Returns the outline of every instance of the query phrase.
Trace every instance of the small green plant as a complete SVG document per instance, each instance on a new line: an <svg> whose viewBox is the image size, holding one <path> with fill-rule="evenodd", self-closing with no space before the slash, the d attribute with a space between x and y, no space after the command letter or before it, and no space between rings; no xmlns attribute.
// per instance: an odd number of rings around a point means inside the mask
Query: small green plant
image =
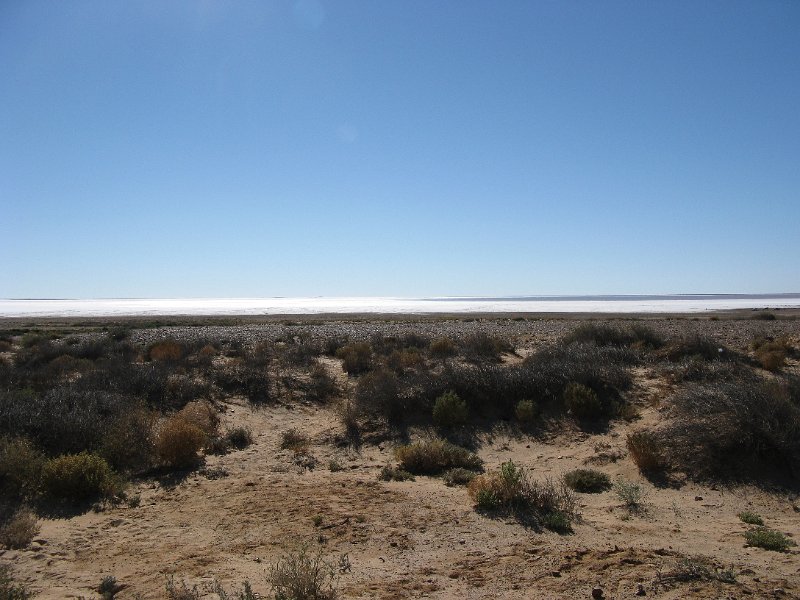
<svg viewBox="0 0 800 600"><path fill-rule="evenodd" d="M387 465L382 468L377 478L382 481L414 481L415 479L414 475L408 471Z"/></svg>
<svg viewBox="0 0 800 600"><path fill-rule="evenodd" d="M744 534L746 541L749 546L759 547L770 551L785 552L791 547L796 546L796 542L781 532L764 527L759 527L748 530Z"/></svg>
<svg viewBox="0 0 800 600"><path fill-rule="evenodd" d="M527 399L523 399L518 402L515 408L515 416L520 423L529 424L534 422L537 417L539 412L538 407L534 401Z"/></svg>
<svg viewBox="0 0 800 600"><path fill-rule="evenodd" d="M315 527L319 527L322 523L323 521L323 516L319 514L312 516L312 522Z"/></svg>
<svg viewBox="0 0 800 600"><path fill-rule="evenodd" d="M557 510L544 514L541 521L543 526L547 529L563 535L573 532L571 520L569 516L561 511Z"/></svg>
<svg viewBox="0 0 800 600"><path fill-rule="evenodd" d="M468 413L468 409L466 403L454 392L450 391L444 393L436 399L433 409L433 420L438 426L445 427L450 427L463 424L467 421Z"/></svg>
<svg viewBox="0 0 800 600"><path fill-rule="evenodd" d="M104 600L112 600L120 589L114 576L108 575L103 578L98 586L97 591Z"/></svg>
<svg viewBox="0 0 800 600"><path fill-rule="evenodd" d="M335 568L322 558L321 550L314 554L310 554L307 548L304 547L296 553L283 556L272 568L267 578L273 588L276 600L334 600L339 596L336 587L337 577Z"/></svg>
<svg viewBox="0 0 800 600"><path fill-rule="evenodd" d="M581 383L568 383L563 392L564 406L576 420L590 420L599 418L602 414L603 410L602 405L595 391Z"/></svg>
<svg viewBox="0 0 800 600"><path fill-rule="evenodd" d="M5 525L0 528L0 544L12 549L19 549L27 547L33 539L38 533L40 529L37 517L30 509L23 507L16 511Z"/></svg>
<svg viewBox="0 0 800 600"><path fill-rule="evenodd" d="M578 492L585 493L599 493L610 489L612 485L611 481L607 474L593 469L577 469L564 474L564 483L570 488Z"/></svg>
<svg viewBox="0 0 800 600"><path fill-rule="evenodd" d="M345 468L336 458L330 458L328 466L330 472L342 472Z"/></svg>
<svg viewBox="0 0 800 600"><path fill-rule="evenodd" d="M434 438L408 445L399 447L394 451L401 468L415 474L427 474L434 475L439 474L449 469L459 467L472 470L481 470L483 462L480 458L466 449L444 440Z"/></svg>
<svg viewBox="0 0 800 600"><path fill-rule="evenodd" d="M453 468L444 472L443 477L445 484L451 487L468 485L477 474L473 471L462 468Z"/></svg>
<svg viewBox="0 0 800 600"><path fill-rule="evenodd" d="M761 516L755 513L749 511L745 511L738 514L739 519L743 522L747 524L759 526L763 526L764 522Z"/></svg>
<svg viewBox="0 0 800 600"><path fill-rule="evenodd" d="M634 513L643 512L643 504L647 494L640 484L623 480L618 480L613 487L614 491L618 498L622 501L624 506L629 512Z"/></svg>
<svg viewBox="0 0 800 600"><path fill-rule="evenodd" d="M48 460L44 465L42 471L42 485L44 492L53 498L79 502L99 497L112 497L120 487L119 479L105 460L99 456L86 452L74 455L64 455Z"/></svg>

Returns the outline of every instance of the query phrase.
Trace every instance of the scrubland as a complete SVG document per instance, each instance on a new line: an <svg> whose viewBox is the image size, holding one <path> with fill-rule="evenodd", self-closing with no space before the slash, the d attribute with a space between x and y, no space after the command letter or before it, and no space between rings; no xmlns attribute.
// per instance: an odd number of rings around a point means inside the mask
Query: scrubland
<svg viewBox="0 0 800 600"><path fill-rule="evenodd" d="M784 311L691 317L607 318L346 318L224 322L189 320L178 324L91 320L76 322L0 322L0 598L292 598L682 598L800 598L800 556L794 542L800 531L800 329L798 316Z"/></svg>

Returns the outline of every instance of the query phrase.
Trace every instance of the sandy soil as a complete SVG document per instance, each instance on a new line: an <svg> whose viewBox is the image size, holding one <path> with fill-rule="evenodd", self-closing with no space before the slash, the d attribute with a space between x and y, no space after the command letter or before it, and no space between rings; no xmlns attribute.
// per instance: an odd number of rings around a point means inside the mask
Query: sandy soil
<svg viewBox="0 0 800 600"><path fill-rule="evenodd" d="M43 599L100 597L95 590L103 577L112 574L123 588L116 598L164 598L167 578L197 586L208 599L215 579L231 590L247 579L262 598L271 597L266 575L281 555L306 545L337 567L339 591L345 598L531 598L548 599L591 598L594 586L602 588L605 598L634 598L640 583L650 598L800 598L800 552L778 553L746 547L742 533L748 528L736 516L745 509L760 514L769 526L800 539L800 515L796 497L747 487L712 487L686 482L679 486L658 488L643 478L625 452L625 433L661 419L657 400L665 394L664 382L644 366L637 369L631 397L641 410L641 418L633 423L615 422L609 431L595 435L568 428L555 435L532 438L502 427L482 434L479 453L490 470L511 459L530 470L533 478L557 477L569 470L591 464L613 478L639 482L648 492L644 512L631 515L612 492L579 495L581 517L571 535L534 531L511 519L493 518L476 512L464 487L447 487L439 478L417 477L416 481L387 483L376 480L381 467L393 461L393 440L356 449L346 446L336 408L302 404L253 409L242 398L228 398L222 405L224 426L246 425L255 433L255 443L245 450L207 458L205 468L178 479L134 481L129 493L141 497L138 507L107 507L68 518L43 519L41 531L29 549L0 551L1 560L12 564L15 574ZM737 583L708 580L680 581L676 567L684 559L707 561L711 568L734 569ZM310 457L280 449L281 432L294 427L311 437ZM745 322L746 327L786 327L797 336L797 322ZM740 328L727 336L747 344L753 333ZM343 468L331 471L331 460ZM340 369L331 359L329 369Z"/></svg>

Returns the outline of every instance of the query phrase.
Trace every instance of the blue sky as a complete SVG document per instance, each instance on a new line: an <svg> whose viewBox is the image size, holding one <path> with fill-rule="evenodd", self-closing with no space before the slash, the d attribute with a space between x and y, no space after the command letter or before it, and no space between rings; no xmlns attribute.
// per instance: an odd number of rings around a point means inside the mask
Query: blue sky
<svg viewBox="0 0 800 600"><path fill-rule="evenodd" d="M792 1L411 1L71 1L1 0L0 22L0 297L151 297L319 295L472 295L800 291L800 2Z"/></svg>

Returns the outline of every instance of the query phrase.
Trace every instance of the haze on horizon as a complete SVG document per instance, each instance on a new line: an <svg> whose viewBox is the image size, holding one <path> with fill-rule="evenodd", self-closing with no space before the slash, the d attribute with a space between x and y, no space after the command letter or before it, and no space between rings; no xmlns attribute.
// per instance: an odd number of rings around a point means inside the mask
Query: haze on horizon
<svg viewBox="0 0 800 600"><path fill-rule="evenodd" d="M800 3L785 1L628 2L327 1L213 2L5 0L0 12L0 298L367 296L497 296L567 294L760 293L800 291L800 109Z"/></svg>

